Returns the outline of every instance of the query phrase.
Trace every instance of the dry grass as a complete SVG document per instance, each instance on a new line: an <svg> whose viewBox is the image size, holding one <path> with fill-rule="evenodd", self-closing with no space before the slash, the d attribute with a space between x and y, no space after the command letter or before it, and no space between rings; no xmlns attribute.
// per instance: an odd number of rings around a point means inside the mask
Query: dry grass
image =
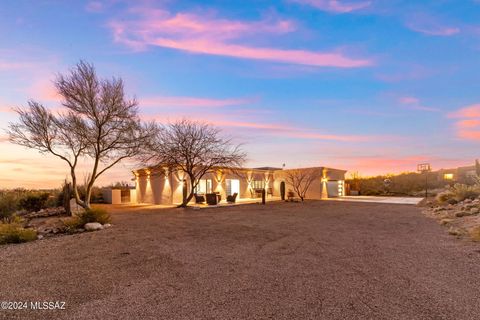
<svg viewBox="0 0 480 320"><path fill-rule="evenodd" d="M475 227L469 231L470 239L471 237L472 241L480 241L480 226L476 226L478 227Z"/></svg>

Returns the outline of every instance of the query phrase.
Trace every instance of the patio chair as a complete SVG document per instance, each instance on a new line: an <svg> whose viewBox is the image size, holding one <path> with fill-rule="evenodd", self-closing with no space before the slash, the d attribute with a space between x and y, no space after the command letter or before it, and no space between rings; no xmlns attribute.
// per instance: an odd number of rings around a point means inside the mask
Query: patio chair
<svg viewBox="0 0 480 320"><path fill-rule="evenodd" d="M218 195L214 193L209 193L207 194L206 195L206 200L207 204L212 205L217 205L218 203Z"/></svg>
<svg viewBox="0 0 480 320"><path fill-rule="evenodd" d="M267 195L269 195L271 197L273 197L273 188L267 188L267 193L266 191Z"/></svg>
<svg viewBox="0 0 480 320"><path fill-rule="evenodd" d="M198 204L205 203L205 197L202 195L194 194L195 200L196 203Z"/></svg>
<svg viewBox="0 0 480 320"><path fill-rule="evenodd" d="M236 193L232 194L234 195L228 195L226 199L227 201L227 202L231 203L235 203L236 202L236 198L238 194Z"/></svg>

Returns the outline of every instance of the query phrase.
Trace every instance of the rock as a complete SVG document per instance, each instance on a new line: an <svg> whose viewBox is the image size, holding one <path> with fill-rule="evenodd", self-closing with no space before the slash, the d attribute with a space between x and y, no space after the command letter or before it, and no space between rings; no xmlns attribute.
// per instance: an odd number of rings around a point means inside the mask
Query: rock
<svg viewBox="0 0 480 320"><path fill-rule="evenodd" d="M86 231L93 231L102 230L104 228L100 223L96 222L91 222L93 223L86 223L84 227Z"/></svg>
<svg viewBox="0 0 480 320"><path fill-rule="evenodd" d="M440 222L441 225L445 225L449 223L454 221L454 219L444 218L446 219L442 219Z"/></svg>
<svg viewBox="0 0 480 320"><path fill-rule="evenodd" d="M87 231L85 229L81 228L80 229L76 229L77 232L81 233Z"/></svg>
<svg viewBox="0 0 480 320"><path fill-rule="evenodd" d="M437 207L433 209L434 214L435 213L438 213L447 209L443 207Z"/></svg>
<svg viewBox="0 0 480 320"><path fill-rule="evenodd" d="M455 214L456 217L462 217L471 215L472 214L468 211L457 211Z"/></svg>
<svg viewBox="0 0 480 320"><path fill-rule="evenodd" d="M461 235L461 231L457 228L451 227L448 231L449 234L452 235L456 236Z"/></svg>
<svg viewBox="0 0 480 320"><path fill-rule="evenodd" d="M480 213L480 209L475 207L474 207L470 209L470 213L471 215L475 215Z"/></svg>
<svg viewBox="0 0 480 320"><path fill-rule="evenodd" d="M41 240L45 237L44 236L40 234L41 235L37 235L37 239L40 240Z"/></svg>
<svg viewBox="0 0 480 320"><path fill-rule="evenodd" d="M466 198L468 199L466 199L463 201L465 204L473 202L471 201L473 200Z"/></svg>
<svg viewBox="0 0 480 320"><path fill-rule="evenodd" d="M457 200L453 199L451 199L447 200L448 203L452 205L454 205L458 203Z"/></svg>
<svg viewBox="0 0 480 320"><path fill-rule="evenodd" d="M105 228L109 228L113 226L109 223L107 223L102 226Z"/></svg>

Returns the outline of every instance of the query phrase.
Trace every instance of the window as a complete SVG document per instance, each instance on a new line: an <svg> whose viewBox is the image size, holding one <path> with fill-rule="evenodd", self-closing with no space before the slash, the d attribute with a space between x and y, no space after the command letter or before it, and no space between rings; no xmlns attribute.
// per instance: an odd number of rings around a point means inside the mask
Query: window
<svg viewBox="0 0 480 320"><path fill-rule="evenodd" d="M265 181L263 180L253 180L252 184L252 188L255 189L264 189L265 187Z"/></svg>
<svg viewBox="0 0 480 320"><path fill-rule="evenodd" d="M201 179L195 189L195 193L200 194L212 193L212 180L210 179Z"/></svg>
<svg viewBox="0 0 480 320"><path fill-rule="evenodd" d="M445 173L444 175L444 179L447 180L453 180L454 176L453 173Z"/></svg>

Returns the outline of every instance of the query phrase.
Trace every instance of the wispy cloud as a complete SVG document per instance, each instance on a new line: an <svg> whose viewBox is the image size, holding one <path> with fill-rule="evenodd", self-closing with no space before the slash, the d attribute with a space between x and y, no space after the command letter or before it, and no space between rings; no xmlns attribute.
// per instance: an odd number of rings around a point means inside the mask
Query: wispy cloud
<svg viewBox="0 0 480 320"><path fill-rule="evenodd" d="M203 121L228 130L234 128L237 134L241 129L245 129L244 133L255 138L259 135L265 135L285 138L311 140L347 142L358 142L387 141L398 140L399 137L394 137L386 135L377 136L373 135L339 134L328 133L306 127L295 126L285 123L280 123L264 121L257 121L236 119L232 120L232 118L225 115L213 114L209 114L202 116L195 116L195 120ZM144 120L155 120L161 122L168 122L182 117L181 115L168 117L163 115L162 116L154 115L143 115Z"/></svg>
<svg viewBox="0 0 480 320"><path fill-rule="evenodd" d="M450 118L457 119L455 122L456 134L458 138L466 140L480 140L480 104L475 104L468 106L464 107L454 112L448 114L447 117Z"/></svg>
<svg viewBox="0 0 480 320"><path fill-rule="evenodd" d="M85 7L86 10L90 12L100 12L104 10L104 4L100 1L89 1Z"/></svg>
<svg viewBox="0 0 480 320"><path fill-rule="evenodd" d="M438 108L430 107L422 105L420 99L410 96L403 96L398 99L399 103L405 107L409 109L414 110L432 112L440 112L442 111Z"/></svg>
<svg viewBox="0 0 480 320"><path fill-rule="evenodd" d="M243 21L222 19L210 14L200 14L184 12L173 14L165 10L152 8L131 8L127 16L112 21L108 24L112 30L115 41L136 50L145 50L150 47L161 47L179 50L197 54L203 54L245 59L261 60L275 62L322 67L329 67L352 68L369 66L373 64L372 60L351 58L338 51L322 52L300 49L283 49L242 43L242 39L263 36L281 35L295 31L295 23L289 20L268 18L258 21Z"/></svg>
<svg viewBox="0 0 480 320"><path fill-rule="evenodd" d="M447 25L435 18L429 15L423 14L416 14L408 17L406 21L406 27L413 31L421 33L432 36L452 36L459 33L461 31L460 28Z"/></svg>
<svg viewBox="0 0 480 320"><path fill-rule="evenodd" d="M336 13L348 13L359 10L364 9L368 7L372 4L372 1L353 1L331 0L290 0L293 2L311 6L317 9L324 11Z"/></svg>
<svg viewBox="0 0 480 320"><path fill-rule="evenodd" d="M193 108L202 107L211 108L233 106L243 105L251 103L257 99L237 98L226 99L204 98L198 97L176 96L158 96L156 97L149 97L140 99L139 102L140 107L183 107L187 108L191 107Z"/></svg>
<svg viewBox="0 0 480 320"><path fill-rule="evenodd" d="M32 63L24 62L20 62L4 61L0 60L0 71L5 71L12 70L29 68L33 66L33 64Z"/></svg>

